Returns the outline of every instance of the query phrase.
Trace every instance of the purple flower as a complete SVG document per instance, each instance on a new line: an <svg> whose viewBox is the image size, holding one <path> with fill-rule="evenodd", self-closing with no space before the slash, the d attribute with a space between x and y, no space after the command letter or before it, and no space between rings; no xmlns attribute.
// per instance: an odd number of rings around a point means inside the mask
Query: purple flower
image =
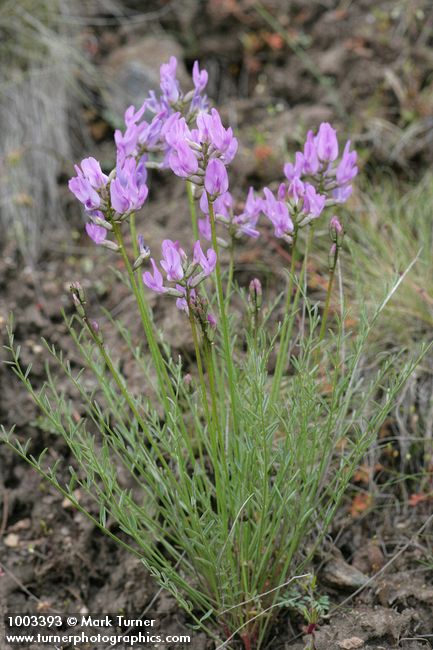
<svg viewBox="0 0 433 650"><path fill-rule="evenodd" d="M216 196L227 192L229 183L228 180L227 170L223 162L219 159L213 159L209 161L206 169L204 183L206 191L212 196Z"/></svg>
<svg viewBox="0 0 433 650"><path fill-rule="evenodd" d="M286 177L289 181L293 181L295 178L299 179L302 174L304 167L304 155L300 152L296 152L295 157L295 164L289 163L284 164L284 173Z"/></svg>
<svg viewBox="0 0 433 650"><path fill-rule="evenodd" d="M318 133L314 140L318 158L323 162L330 162L335 161L338 156L338 144L336 132L329 123L325 122L320 125Z"/></svg>
<svg viewBox="0 0 433 650"><path fill-rule="evenodd" d="M148 256L150 251L149 247L145 246L144 241L144 239L143 235L138 235L137 241L139 250L139 254L142 256Z"/></svg>
<svg viewBox="0 0 433 650"><path fill-rule="evenodd" d="M161 261L161 266L166 273L168 281L180 281L184 276L182 262L186 257L185 253L180 247L178 242L174 242L171 240L167 239L162 242L162 250L163 258Z"/></svg>
<svg viewBox="0 0 433 650"><path fill-rule="evenodd" d="M147 107L147 100L145 100L140 108L136 111L134 106L132 105L127 108L124 115L124 120L127 127L138 122L142 118Z"/></svg>
<svg viewBox="0 0 433 650"><path fill-rule="evenodd" d="M210 114L206 113L200 113L197 117L197 133L193 133L200 143L209 143L212 149L218 153L223 159L226 164L229 164L233 159L236 153L238 145L237 140L234 136L231 128L225 129L222 124L220 116L216 109L212 109Z"/></svg>
<svg viewBox="0 0 433 650"><path fill-rule="evenodd" d="M91 157L81 160L81 166L75 165L77 175L69 180L68 186L70 190L83 205L88 212L99 208L101 201L100 194L95 190L100 190L106 185L108 178L102 171L99 162L95 159Z"/></svg>
<svg viewBox="0 0 433 650"><path fill-rule="evenodd" d="M204 217L206 218L198 219L198 229L201 236L208 241L211 241L212 237L211 228L210 218L208 214Z"/></svg>
<svg viewBox="0 0 433 650"><path fill-rule="evenodd" d="M314 137L312 131L308 131L306 141L304 146L303 163L303 169L304 173L314 175L318 172L319 168L319 160ZM337 147L337 156L338 154L338 145Z"/></svg>
<svg viewBox="0 0 433 650"><path fill-rule="evenodd" d="M168 63L160 65L160 86L165 99L170 103L175 103L178 99L180 94L179 83L176 78L177 62L176 56L171 56Z"/></svg>
<svg viewBox="0 0 433 650"><path fill-rule="evenodd" d="M161 134L170 146L177 146L178 142L183 142L187 139L191 139L192 136L184 118L177 112L170 116L165 122L161 130Z"/></svg>
<svg viewBox="0 0 433 650"><path fill-rule="evenodd" d="M111 204L114 210L119 214L125 214L139 209L143 206L148 194L148 189L145 183L147 173L143 160L138 163L132 158L126 158L122 164L118 164L116 170L116 178L110 183L110 190Z"/></svg>
<svg viewBox="0 0 433 650"><path fill-rule="evenodd" d="M162 275L157 266L153 258L150 259L153 269L153 274L148 271L144 272L142 278L145 285L157 293L165 293L167 290L167 288L163 286L163 280Z"/></svg>
<svg viewBox="0 0 433 650"><path fill-rule="evenodd" d="M108 180L108 176L103 173L101 169L100 164L95 158L91 157L82 160L81 164L82 174L86 178L88 179L93 188L99 189L106 185ZM79 166L74 166L79 176L81 172Z"/></svg>
<svg viewBox="0 0 433 650"><path fill-rule="evenodd" d="M132 123L126 129L124 135L119 129L115 129L114 138L117 150L117 159L123 162L126 157L136 154L140 129L136 124Z"/></svg>
<svg viewBox="0 0 433 650"><path fill-rule="evenodd" d="M99 194L92 186L90 182L87 178L77 176L70 179L68 185L69 189L84 206L87 211L92 211L100 207L101 200Z"/></svg>
<svg viewBox="0 0 433 650"><path fill-rule="evenodd" d="M336 176L337 182L340 186L344 185L352 180L356 176L358 172L358 168L356 165L357 159L357 155L356 151L350 151L351 143L349 139L346 143L341 160L337 167L336 172Z"/></svg>
<svg viewBox="0 0 433 650"><path fill-rule="evenodd" d="M213 203L214 212L216 217L220 217L225 221L229 220L234 201L232 196L229 191L227 191L219 196L218 195ZM200 199L200 207L204 214L209 215L209 208L207 196L207 192L203 192Z"/></svg>
<svg viewBox="0 0 433 650"><path fill-rule="evenodd" d="M326 197L323 195L317 193L315 189L311 184L307 183L305 186L305 193L303 199L303 211L312 218L316 218L320 215L323 210L325 206Z"/></svg>
<svg viewBox="0 0 433 650"><path fill-rule="evenodd" d="M125 113L126 130L123 134L118 128L114 135L117 151L117 161L122 165L126 157L131 156L136 156L140 152L157 145L162 146L160 141L162 128L167 114L166 110L161 111L152 119L151 123L144 121L139 124L136 123L141 117L147 105L146 101L138 112L134 113L134 106L129 107Z"/></svg>
<svg viewBox="0 0 433 650"><path fill-rule="evenodd" d="M92 223L86 223L85 228L88 235L92 240L95 244L100 245L105 241L107 234L107 230L102 227Z"/></svg>
<svg viewBox="0 0 433 650"><path fill-rule="evenodd" d="M233 223L238 226L240 232L255 239L259 237L260 233L256 228L257 223L263 207L263 202L260 198L256 198L252 187L250 187L244 207L244 211L240 214L234 217Z"/></svg>
<svg viewBox="0 0 433 650"><path fill-rule="evenodd" d="M161 132L168 114L166 110L163 110L156 115L149 124L145 122L141 125L139 139L140 144L147 147L152 147L156 145L159 141L161 137Z"/></svg>
<svg viewBox="0 0 433 650"><path fill-rule="evenodd" d="M335 188L332 193L333 199L338 203L343 203L348 200L352 193L352 185L349 184L344 186Z"/></svg>
<svg viewBox="0 0 433 650"><path fill-rule="evenodd" d="M173 172L179 177L186 178L196 173L198 169L198 161L195 154L187 144L179 140L169 153L168 159L168 163Z"/></svg>
<svg viewBox="0 0 433 650"><path fill-rule="evenodd" d="M206 86L208 81L208 74L206 70L200 71L199 62L195 61L193 65L193 69L192 74L194 86L197 93L202 92Z"/></svg>
<svg viewBox="0 0 433 650"><path fill-rule="evenodd" d="M296 204L304 197L306 189L306 185L300 179L295 177L290 184L287 191L288 195Z"/></svg>
<svg viewBox="0 0 433 650"><path fill-rule="evenodd" d="M206 278L209 275L214 271L216 264L217 260L217 256L215 251L211 248L208 249L206 255L203 252L201 246L200 241L196 241L194 246L193 257L193 262L200 265Z"/></svg>
<svg viewBox="0 0 433 650"><path fill-rule="evenodd" d="M288 207L284 202L277 200L269 189L270 188L264 188L265 199L263 200L262 207L263 212L272 223L274 227L274 232L276 237L283 237L288 235L294 231L293 223L289 215Z"/></svg>
<svg viewBox="0 0 433 650"><path fill-rule="evenodd" d="M238 148L238 142L236 138L232 136L231 140L229 145L221 157L225 164L230 164L233 160L237 152ZM232 131L231 129L228 130Z"/></svg>

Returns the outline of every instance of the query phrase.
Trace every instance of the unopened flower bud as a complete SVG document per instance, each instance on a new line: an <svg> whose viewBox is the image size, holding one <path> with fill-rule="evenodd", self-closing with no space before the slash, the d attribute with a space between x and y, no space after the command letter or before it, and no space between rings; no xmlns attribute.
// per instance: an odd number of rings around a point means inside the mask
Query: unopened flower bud
<svg viewBox="0 0 433 650"><path fill-rule="evenodd" d="M90 322L89 326L93 333L100 343L103 343L103 336L99 326L99 323L94 320Z"/></svg>
<svg viewBox="0 0 433 650"><path fill-rule="evenodd" d="M91 217L93 223L103 228L108 231L112 231L112 226L106 219L99 217Z"/></svg>
<svg viewBox="0 0 433 650"><path fill-rule="evenodd" d="M331 239L337 246L341 246L343 240L344 234L344 229L337 216L334 215L331 219L329 225L329 230Z"/></svg>
<svg viewBox="0 0 433 650"><path fill-rule="evenodd" d="M194 90L192 90L185 94L185 95L183 98L183 103L186 104L188 103L193 99L194 95Z"/></svg>
<svg viewBox="0 0 433 650"><path fill-rule="evenodd" d="M100 244L103 246L107 248L116 252L120 251L119 250L119 246L114 242L109 240L105 240Z"/></svg>
<svg viewBox="0 0 433 650"><path fill-rule="evenodd" d="M80 302L85 303L85 295L84 290L80 283L78 282L74 282L70 284L70 289L72 293L72 294L77 296Z"/></svg>
<svg viewBox="0 0 433 650"><path fill-rule="evenodd" d="M254 278L250 283L249 288L249 295L248 300L251 307L253 311L257 311L260 309L262 302L262 286L260 281L258 278Z"/></svg>
<svg viewBox="0 0 433 650"><path fill-rule="evenodd" d="M79 282L75 282L70 285L70 288L74 305L79 316L82 318L85 316L85 311L84 307L85 303L85 296L84 291L82 287Z"/></svg>
<svg viewBox="0 0 433 650"><path fill-rule="evenodd" d="M207 320L211 328L216 329L217 325L217 320L214 314L212 313L208 313L207 318Z"/></svg>
<svg viewBox="0 0 433 650"><path fill-rule="evenodd" d="M139 235L138 238L139 256L134 263L133 268L134 271L141 267L145 260L150 257L150 248L144 245L144 239L142 235Z"/></svg>
<svg viewBox="0 0 433 650"><path fill-rule="evenodd" d="M85 316L85 311L81 303L76 294L72 294L72 298L74 303L75 308L79 316L82 318Z"/></svg>

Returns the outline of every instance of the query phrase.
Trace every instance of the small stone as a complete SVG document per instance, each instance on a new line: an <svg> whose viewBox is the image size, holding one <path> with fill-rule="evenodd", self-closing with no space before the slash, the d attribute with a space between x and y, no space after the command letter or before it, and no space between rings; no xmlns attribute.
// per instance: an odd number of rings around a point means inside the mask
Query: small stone
<svg viewBox="0 0 433 650"><path fill-rule="evenodd" d="M347 563L341 558L337 558L328 562L325 566L322 573L323 579L330 584L336 587L345 588L358 588L364 586L369 579L360 571Z"/></svg>
<svg viewBox="0 0 433 650"><path fill-rule="evenodd" d="M178 60L178 76L183 90L187 91L192 88L192 82L189 78L182 63L182 50L179 44L173 39L165 35L155 36L151 35L137 40L115 49L108 58L103 70L105 75L108 91L106 97L108 112L117 119L123 121L124 110L131 104L138 108L152 89L158 94L159 88L159 69L162 63L166 63L171 56L176 56Z"/></svg>
<svg viewBox="0 0 433 650"><path fill-rule="evenodd" d="M355 650L364 646L364 642L361 638L357 637L351 637L338 642L337 641L337 646L343 650Z"/></svg>
<svg viewBox="0 0 433 650"><path fill-rule="evenodd" d="M9 529L11 533L15 533L20 531L21 530L26 530L30 528L31 526L31 522L30 518L25 518L18 521L12 526Z"/></svg>
<svg viewBox="0 0 433 650"><path fill-rule="evenodd" d="M4 539L4 543L6 547L12 548L16 548L19 546L19 542L20 540L18 535L14 533L9 533L11 534L6 535Z"/></svg>

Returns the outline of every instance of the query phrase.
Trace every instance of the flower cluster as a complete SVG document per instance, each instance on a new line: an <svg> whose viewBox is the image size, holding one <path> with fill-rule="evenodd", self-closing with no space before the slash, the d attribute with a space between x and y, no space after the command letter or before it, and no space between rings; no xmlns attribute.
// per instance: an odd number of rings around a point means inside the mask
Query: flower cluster
<svg viewBox="0 0 433 650"><path fill-rule="evenodd" d="M346 141L340 160L339 158L339 146L336 132L329 123L324 122L320 126L316 136L312 131L308 132L302 153L298 151L295 156L295 164L287 163L284 168L285 175L290 183L296 180L302 180L303 176L309 178L320 188L320 192L339 204L345 202L351 194L352 190L351 182L358 172L357 164L357 153L351 150L351 140Z"/></svg>
<svg viewBox="0 0 433 650"><path fill-rule="evenodd" d="M154 164L149 161L149 154L160 153L166 160L170 155L171 150L166 136L171 117L175 115L175 121L183 114L189 123L208 110L208 101L203 92L207 84L208 76L206 71L200 69L197 60L193 67L193 90L185 94L181 91L179 82L176 77L177 61L175 57L171 57L169 61L161 66L160 75L161 94L158 99L152 90L138 111L131 105L125 112L125 131L116 130L114 136L116 147L116 167L109 176L103 173L98 161L90 157L83 160L80 166L75 166L77 175L69 181L69 188L83 205L90 220L86 225L86 232L96 244L101 244L113 248L113 242L107 241L107 231L111 230L107 218L109 214L116 220L121 220L142 207L147 197L148 189L146 184L147 166ZM154 116L148 121L144 120L149 114ZM158 166L165 166L162 161Z"/></svg>
<svg viewBox="0 0 433 650"><path fill-rule="evenodd" d="M193 183L193 196L198 199L203 216L197 222L200 237L212 242L211 203L216 224L223 226L228 238L217 236L217 244L226 247L243 236L259 238L258 222L262 213L273 224L275 236L292 243L298 230L318 218L326 207L347 201L352 189L351 182L357 173L357 153L350 149L350 140L345 144L340 158L336 131L327 123L322 123L316 135L309 131L302 151L296 153L295 162L284 165L285 180L274 194L267 186L259 198L251 187L244 203L238 208L229 189L227 169L237 151L238 143L231 128L225 128L217 109L208 110L208 101L203 93L208 81L208 74L195 62L193 68L193 90L183 94L177 76L177 59L173 57L160 68L160 96L151 91L140 108L129 107L125 113L125 131L115 131L116 166L109 175L103 173L99 162L93 158L85 158L75 169L77 174L69 182L69 187L82 204L89 219L85 231L95 243L118 251L121 244L117 225L142 207L148 195L147 168L154 166L169 168L176 175ZM162 245L161 267L165 274L165 280L154 258L149 259L153 270L143 272L143 283L155 292L175 296L177 307L188 312L193 305L200 305L200 322L207 322L206 311L196 290L197 286L214 271L217 261L217 252L210 247L205 255L199 241L195 241L192 262L177 242L166 239ZM341 246L343 230L336 216L329 223L334 253ZM139 237L139 254L132 266L134 271L138 270L151 254ZM113 230L117 243L108 238Z"/></svg>
<svg viewBox="0 0 433 650"><path fill-rule="evenodd" d="M101 204L101 193L105 188L109 177L102 172L99 162L92 157L82 159L81 166L74 165L77 176L71 178L68 185L70 190L83 205L87 213L92 214L100 208Z"/></svg>
<svg viewBox="0 0 433 650"><path fill-rule="evenodd" d="M264 189L265 199L263 203L263 212L273 225L276 236L291 241L295 230L304 226L320 216L324 208L328 205L346 202L352 191L351 181L357 174L357 153L350 150L351 142L347 141L340 160L338 160L339 148L336 132L329 123L322 123L316 136L309 130L302 152L295 153L295 162L285 164L284 171L287 181L279 186L277 197L267 188Z"/></svg>
<svg viewBox="0 0 433 650"><path fill-rule="evenodd" d="M102 244L112 248L116 248L115 243L107 241L107 231L113 230L109 218L114 221L121 221L125 219L133 212L140 209L143 205L148 195L148 189L146 184L147 170L143 159L137 160L132 157L128 157L122 160L118 160L115 170L108 176L102 172L99 162L92 158L87 158L82 161L80 166L74 166L78 175L70 179L69 188L82 204L90 220L86 225L86 231L90 238L97 244Z"/></svg>
<svg viewBox="0 0 433 650"><path fill-rule="evenodd" d="M233 159L237 151L238 143L231 128L225 129L222 123L220 115L216 109L212 109L210 113L199 112L196 121L196 128L190 129L184 117L178 112L172 115L165 123L163 131L168 147L166 156L167 164L177 176L190 180L196 185L203 187L213 200L228 190L228 179L226 167Z"/></svg>
<svg viewBox="0 0 433 650"><path fill-rule="evenodd" d="M193 64L193 81L194 89L185 94L181 90L179 82L176 76L178 63L176 57L172 56L167 63L163 64L160 69L160 84L161 94L159 99L152 90L141 106L137 111L132 105L125 111L125 131L116 130L115 137L118 158L123 159L127 156L139 157L154 152L164 152L166 148L166 142L162 130L167 120L176 112L184 116L189 123L193 121L197 114L208 110L208 101L206 95L202 94L207 84L209 74L204 70L200 70L198 60ZM153 115L149 122L142 118Z"/></svg>
<svg viewBox="0 0 433 650"><path fill-rule="evenodd" d="M205 254L201 247L200 241L195 241L192 261L189 260L184 250L180 247L179 242L167 239L162 242L162 257L160 264L165 273L167 282L174 283L175 287L166 287L162 274L153 258L149 259L154 272L145 271L142 276L144 284L157 293L175 296L178 309L188 312L188 305L190 298L195 299L197 286L214 271L217 260L216 252L210 247Z"/></svg>

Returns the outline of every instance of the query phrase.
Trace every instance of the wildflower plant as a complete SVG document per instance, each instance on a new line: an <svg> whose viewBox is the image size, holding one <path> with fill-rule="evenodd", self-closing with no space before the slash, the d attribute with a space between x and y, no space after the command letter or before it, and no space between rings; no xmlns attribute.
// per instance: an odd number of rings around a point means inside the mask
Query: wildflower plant
<svg viewBox="0 0 433 650"><path fill-rule="evenodd" d="M419 358L405 364L385 355L376 375L363 382L363 363L369 333L402 277L370 316L362 312L357 332L345 331L346 308L329 329L330 298L344 240L344 227L335 212L349 198L357 171L356 156L348 141L341 152L335 130L327 122L308 134L303 150L284 166L285 182L259 192L250 188L243 205L230 194L228 169L239 143L204 94L208 74L194 63L192 91L183 93L176 78L175 58L161 67L161 95L151 93L140 108L129 107L125 114L125 130L116 132L117 167L106 175L94 158L83 159L69 185L89 218L85 229L93 242L121 258L143 328L143 339L138 345L121 322L109 319L143 373L143 385L137 394L129 387L99 325L89 318L86 296L79 282L70 285L76 314L65 321L83 360L83 370L77 373L59 350L47 343L48 350L76 392L84 413L77 421L73 407L59 389L51 370L41 390L33 385L30 368L24 368L10 328L11 367L35 400L51 430L65 439L74 458L69 480L62 479L58 465L49 466L47 450L36 459L12 432L3 431L3 439L103 531L141 559L157 582L174 596L195 624L215 639L216 647L263 648L274 616L293 601L293 586L307 576L312 558L333 519L348 482ZM168 238L161 243L161 251L150 251L137 231L136 216L148 199L147 168L169 169L185 183L191 214L192 239L188 247ZM267 220L292 253L281 319L275 331L269 301L258 278L252 277L247 289L235 287L233 279L237 243L243 238L258 238ZM154 323L148 300L152 291L182 311L194 343L196 368L186 375L183 361L174 359ZM329 282L323 311L307 295L307 262L319 221L329 225ZM244 313L234 313L231 299L236 290L243 300ZM77 486L95 505L87 510L77 497ZM229 268L223 268L221 250L229 250ZM125 230L132 233L132 251L125 244ZM298 244L305 231L305 250L301 256ZM269 360L275 351L277 360L274 371ZM89 389L89 372L97 388Z"/></svg>

